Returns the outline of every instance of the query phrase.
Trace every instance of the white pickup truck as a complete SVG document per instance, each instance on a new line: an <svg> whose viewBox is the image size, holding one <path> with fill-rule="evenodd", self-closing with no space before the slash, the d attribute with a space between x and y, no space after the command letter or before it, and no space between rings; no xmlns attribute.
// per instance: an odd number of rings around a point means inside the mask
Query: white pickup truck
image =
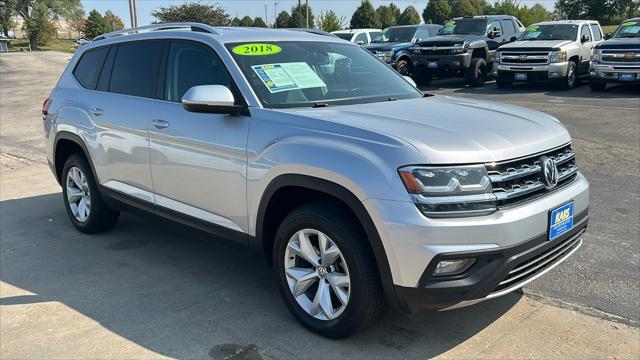
<svg viewBox="0 0 640 360"><path fill-rule="evenodd" d="M497 87L503 88L511 86L515 82L536 82L547 81L557 83L562 89L571 89L575 87L581 77L588 78L590 62L593 47L603 40L602 29L597 21L589 20L566 20L558 21L541 22L528 26L517 41L501 46L497 52L497 59L495 66Z"/></svg>

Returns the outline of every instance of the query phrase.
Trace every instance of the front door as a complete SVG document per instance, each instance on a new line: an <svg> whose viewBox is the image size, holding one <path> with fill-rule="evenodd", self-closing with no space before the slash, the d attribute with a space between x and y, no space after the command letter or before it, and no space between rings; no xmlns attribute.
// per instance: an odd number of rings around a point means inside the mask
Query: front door
<svg viewBox="0 0 640 360"><path fill-rule="evenodd" d="M170 42L167 54L160 99L156 100L150 114L150 157L152 178L158 211L169 210L229 229L243 232L247 232L246 189L246 144L250 117L188 112L181 106L182 95L190 88L197 85L225 85L234 91L233 83L223 63L210 47L198 42L177 40ZM237 100L239 95L235 92Z"/></svg>

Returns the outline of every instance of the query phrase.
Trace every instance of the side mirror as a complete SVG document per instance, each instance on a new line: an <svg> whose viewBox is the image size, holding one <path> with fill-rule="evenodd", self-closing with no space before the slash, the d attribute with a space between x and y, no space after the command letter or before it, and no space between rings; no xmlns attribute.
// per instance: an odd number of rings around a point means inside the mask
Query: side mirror
<svg viewBox="0 0 640 360"><path fill-rule="evenodd" d="M419 38L416 38L411 42L415 44L423 40Z"/></svg>
<svg viewBox="0 0 640 360"><path fill-rule="evenodd" d="M191 112L225 114L240 115L238 114L248 115L248 109L244 106L235 105L235 100L233 94L230 89L222 85L199 85L191 88L183 95L181 103L184 109Z"/></svg>
<svg viewBox="0 0 640 360"><path fill-rule="evenodd" d="M517 37L516 36L512 36L510 39L510 43L511 42L517 41Z"/></svg>
<svg viewBox="0 0 640 360"><path fill-rule="evenodd" d="M606 33L604 37L605 40L607 40L611 38L611 33Z"/></svg>
<svg viewBox="0 0 640 360"><path fill-rule="evenodd" d="M581 37L581 42L584 43L588 41L589 41L588 36L584 35Z"/></svg>
<svg viewBox="0 0 640 360"><path fill-rule="evenodd" d="M364 41L359 40L355 42L357 45L364 45Z"/></svg>
<svg viewBox="0 0 640 360"><path fill-rule="evenodd" d="M494 27L492 32L491 33L493 38L496 38L501 36L502 35L502 31L499 28L495 27Z"/></svg>
<svg viewBox="0 0 640 360"><path fill-rule="evenodd" d="M413 79L409 76L403 76L404 79L408 82L415 87L417 87L417 85Z"/></svg>

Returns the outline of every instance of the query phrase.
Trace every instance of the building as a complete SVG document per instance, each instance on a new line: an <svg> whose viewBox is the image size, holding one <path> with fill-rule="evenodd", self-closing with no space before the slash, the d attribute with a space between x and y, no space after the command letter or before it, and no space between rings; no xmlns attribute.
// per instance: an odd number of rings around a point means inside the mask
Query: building
<svg viewBox="0 0 640 360"><path fill-rule="evenodd" d="M57 39L75 39L80 36L77 32L73 30L68 22L64 19L60 19L56 20L52 20L56 28L56 33L54 37ZM25 31L22 30L23 26L23 19L18 17L14 20L15 24L14 28L12 32L14 37L19 39L23 39L28 37Z"/></svg>

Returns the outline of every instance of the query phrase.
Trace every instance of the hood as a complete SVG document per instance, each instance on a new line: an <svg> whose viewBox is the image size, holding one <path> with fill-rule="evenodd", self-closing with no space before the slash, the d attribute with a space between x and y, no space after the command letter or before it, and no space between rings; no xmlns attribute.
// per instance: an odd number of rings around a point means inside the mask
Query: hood
<svg viewBox="0 0 640 360"><path fill-rule="evenodd" d="M364 48L370 51L393 51L398 50L402 48L407 48L412 46L413 44L410 42L388 42L386 43L373 43L369 45L364 46Z"/></svg>
<svg viewBox="0 0 640 360"><path fill-rule="evenodd" d="M453 45L465 42L465 41L486 40L487 38L486 36L476 35L439 35L441 36L432 37L426 40L422 41L417 44L420 46L453 46Z"/></svg>
<svg viewBox="0 0 640 360"><path fill-rule="evenodd" d="M559 49L562 47L573 43L575 41L567 40L542 40L538 41L525 40L523 41L517 41L500 46L500 50L509 50L522 49L526 50L535 48L536 49Z"/></svg>
<svg viewBox="0 0 640 360"><path fill-rule="evenodd" d="M616 39L611 39L601 42L594 48L599 49L622 49L620 50L629 49L636 49L640 47L640 38L614 38Z"/></svg>
<svg viewBox="0 0 640 360"><path fill-rule="evenodd" d="M445 96L435 96L426 98L312 109L283 109L275 110L302 116L325 120L371 131L406 141L424 155L426 164L462 164L490 162L511 159L538 153L567 143L571 140L568 132L558 120L547 114L538 111L500 103Z"/></svg>

